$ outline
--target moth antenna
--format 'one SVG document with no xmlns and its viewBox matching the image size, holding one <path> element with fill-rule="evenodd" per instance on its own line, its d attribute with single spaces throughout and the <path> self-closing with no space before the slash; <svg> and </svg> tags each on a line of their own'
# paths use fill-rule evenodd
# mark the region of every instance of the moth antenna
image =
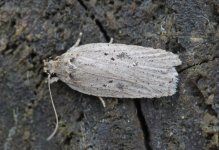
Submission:
<svg viewBox="0 0 219 150">
<path fill-rule="evenodd" d="M 111 37 L 110 40 L 109 44 L 112 44 L 114 39 Z"/>
<path fill-rule="evenodd" d="M 52 105 L 54 112 L 56 120 L 56 125 L 54 130 L 47 139 L 47 141 L 51 140 L 56 133 L 58 129 L 58 125 L 59 127 L 58 123 L 59 123 L 58 117 L 54 103 L 51 91 L 50 84 L 51 83 L 50 78 L 51 76 L 48 72 L 48 84 L 49 92 L 51 100 Z"/>
<path fill-rule="evenodd" d="M 82 31 L 81 33 L 80 31 L 79 36 L 76 42 L 73 46 L 73 47 L 77 47 L 79 44 L 81 40 L 82 35 Z"/>
<path fill-rule="evenodd" d="M 105 102 L 102 97 L 98 97 L 102 104 L 105 109 L 106 106 Z"/>
</svg>

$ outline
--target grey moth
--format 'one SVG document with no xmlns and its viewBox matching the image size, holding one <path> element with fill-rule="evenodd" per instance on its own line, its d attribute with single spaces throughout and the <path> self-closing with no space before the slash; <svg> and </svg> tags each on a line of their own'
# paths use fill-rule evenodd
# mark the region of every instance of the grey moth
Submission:
<svg viewBox="0 0 219 150">
<path fill-rule="evenodd" d="M 178 78 L 177 80 L 178 73 L 174 67 L 180 65 L 181 61 L 177 55 L 161 49 L 157 49 L 133 45 L 105 43 L 93 43 L 80 46 L 79 47 L 80 37 L 74 46 L 65 53 L 55 58 L 54 60 L 44 61 L 44 70 L 48 75 L 50 96 L 56 119 L 56 126 L 54 130 L 47 140 L 49 140 L 56 134 L 58 127 L 58 117 L 53 100 L 50 88 L 51 81 L 57 81 L 57 77 L 61 80 L 67 84 L 73 89 L 86 94 L 91 95 L 98 96 L 105 108 L 105 103 L 101 97 L 130 98 L 153 98 L 173 95 L 176 91 L 177 84 Z M 51 74 L 56 74 L 56 78 L 50 79 Z"/>
<path fill-rule="evenodd" d="M 100 97 L 130 98 L 153 98 L 173 95 L 176 91 L 177 84 L 178 78 L 177 80 L 178 73 L 174 67 L 180 65 L 181 61 L 177 55 L 161 49 L 156 49 L 149 47 L 145 47 L 133 45 L 104 43 L 93 43 L 80 46 L 76 46 L 77 44 L 71 48 L 65 53 L 57 57 L 53 60 L 48 61 L 44 61 L 44 71 L 50 74 L 56 74 L 57 77 L 73 89 L 79 92 Z"/>
</svg>

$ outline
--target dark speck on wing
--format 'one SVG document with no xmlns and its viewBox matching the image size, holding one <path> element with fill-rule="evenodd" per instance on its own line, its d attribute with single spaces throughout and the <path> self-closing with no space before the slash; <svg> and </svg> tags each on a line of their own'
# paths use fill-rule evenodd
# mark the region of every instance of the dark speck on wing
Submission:
<svg viewBox="0 0 219 150">
<path fill-rule="evenodd" d="M 116 86 L 118 89 L 123 90 L 124 86 L 125 85 L 121 83 L 117 83 Z"/>
<path fill-rule="evenodd" d="M 130 59 L 131 58 L 127 53 L 123 52 L 117 55 L 117 57 L 121 59 L 124 58 L 129 58 Z"/>
<path fill-rule="evenodd" d="M 108 83 L 113 83 L 113 80 L 109 80 Z"/>
<path fill-rule="evenodd" d="M 115 60 L 112 56 L 111 60 L 114 61 Z"/>
</svg>

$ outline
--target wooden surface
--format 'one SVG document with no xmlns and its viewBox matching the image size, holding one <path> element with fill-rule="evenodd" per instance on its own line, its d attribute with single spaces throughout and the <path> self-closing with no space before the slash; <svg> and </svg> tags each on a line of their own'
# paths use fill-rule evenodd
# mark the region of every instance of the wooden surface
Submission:
<svg viewBox="0 0 219 150">
<path fill-rule="evenodd" d="M 34 1 L 27 0 L 17 1 L 0 1 L 0 149 L 10 150 L 25 149 L 43 150 L 50 149 L 56 150 L 63 149 L 80 150 L 89 149 L 100 150 L 123 149 L 150 150 L 167 149 L 173 150 L 178 149 L 183 150 L 218 149 L 218 119 L 219 109 L 218 88 L 219 24 L 219 3 L 215 0 L 187 0 L 183 1 L 175 0 L 116 1 L 110 0 L 99 1 L 95 0 L 62 0 L 58 1 L 52 0 L 40 0 Z M 53 130 L 55 125 L 55 118 L 52 108 L 46 82 L 47 77 L 43 70 L 43 60 L 50 57 L 54 57 L 63 53 L 74 44 L 78 36 L 79 32 L 83 32 L 82 43 L 109 42 L 111 36 L 116 43 L 132 44 L 164 49 L 179 54 L 183 64 L 177 68 L 180 80 L 177 95 L 156 99 L 118 99 L 106 98 L 107 108 L 103 108 L 98 98 L 76 92 L 60 81 L 51 85 L 53 95 L 60 122 L 58 132 L 52 140 L 47 143 L 46 139 Z"/>
</svg>

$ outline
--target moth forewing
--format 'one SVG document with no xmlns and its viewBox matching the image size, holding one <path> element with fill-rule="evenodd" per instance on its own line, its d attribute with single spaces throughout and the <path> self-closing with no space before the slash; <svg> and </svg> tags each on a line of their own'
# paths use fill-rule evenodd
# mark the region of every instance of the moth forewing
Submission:
<svg viewBox="0 0 219 150">
<path fill-rule="evenodd" d="M 132 98 L 149 98 L 167 96 L 173 95 L 176 91 L 177 79 L 178 74 L 174 67 L 181 64 L 179 57 L 175 54 L 164 50 L 132 45 L 100 43 L 92 43 L 72 48 L 58 58 L 58 60 L 49 62 L 52 65 L 48 65 L 48 70 L 52 70 L 58 77 L 73 89 L 86 94 L 103 97 Z"/>
</svg>

